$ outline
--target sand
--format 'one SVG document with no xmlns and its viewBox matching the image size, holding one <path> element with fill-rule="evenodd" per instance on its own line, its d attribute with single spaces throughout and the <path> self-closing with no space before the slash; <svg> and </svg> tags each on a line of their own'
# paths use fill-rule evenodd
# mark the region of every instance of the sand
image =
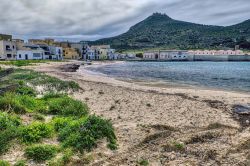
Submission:
<svg viewBox="0 0 250 166">
<path fill-rule="evenodd" d="M 244 121 L 231 110 L 234 104 L 246 104 L 250 103 L 250 94 L 208 89 L 180 87 L 161 87 L 145 85 L 145 83 L 126 82 L 98 74 L 90 72 L 83 66 L 76 72 L 62 72 L 61 67 L 66 64 L 80 64 L 80 62 L 73 61 L 71 62 L 53 63 L 36 65 L 27 68 L 45 73 L 63 80 L 72 80 L 77 82 L 83 90 L 71 95 L 75 98 L 87 103 L 91 110 L 91 113 L 110 119 L 115 128 L 119 146 L 118 151 L 110 151 L 101 143 L 99 147 L 91 153 L 93 159 L 90 165 L 137 165 L 142 161 L 148 161 L 150 165 L 246 165 L 250 164 L 250 142 L 247 149 L 241 146 L 245 141 L 250 139 L 250 132 L 248 123 Z M 95 62 L 96 66 L 109 64 L 111 63 Z"/>
</svg>

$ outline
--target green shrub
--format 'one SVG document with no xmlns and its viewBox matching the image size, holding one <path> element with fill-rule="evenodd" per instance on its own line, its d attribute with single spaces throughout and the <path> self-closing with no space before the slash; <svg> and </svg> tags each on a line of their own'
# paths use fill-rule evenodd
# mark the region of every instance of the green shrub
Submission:
<svg viewBox="0 0 250 166">
<path fill-rule="evenodd" d="M 148 166 L 149 164 L 148 160 L 142 159 L 141 159 L 137 161 L 138 164 L 144 166 Z"/>
<path fill-rule="evenodd" d="M 70 124 L 75 122 L 75 120 L 73 118 L 69 117 L 56 117 L 58 118 L 54 118 L 52 124 L 53 122 L 54 130 L 58 132 L 59 130 L 64 128 Z"/>
<path fill-rule="evenodd" d="M 28 147 L 25 151 L 25 155 L 26 155 L 28 159 L 33 159 L 35 161 L 40 162 L 48 160 L 52 158 L 56 155 L 57 151 L 57 148 L 55 146 L 49 145 L 35 145 Z"/>
<path fill-rule="evenodd" d="M 39 122 L 35 122 L 31 124 L 22 128 L 21 133 L 22 141 L 26 143 L 33 143 L 41 141 L 42 138 L 47 138 L 51 136 L 53 132 L 53 128 L 50 125 Z"/>
<path fill-rule="evenodd" d="M 36 94 L 35 90 L 27 86 L 22 86 L 18 87 L 15 91 L 15 93 L 16 93 L 20 95 L 26 95 L 35 97 L 36 95 Z"/>
<path fill-rule="evenodd" d="M 9 115 L 6 113 L 0 112 L 0 155 L 8 150 L 10 141 L 17 137 L 19 135 L 19 131 L 18 128 L 21 124 L 20 119 L 17 117 L 13 115 Z"/>
<path fill-rule="evenodd" d="M 84 116 L 88 114 L 88 109 L 87 105 L 81 102 L 82 101 L 75 100 L 67 96 L 62 96 L 64 97 L 56 98 L 51 98 L 48 102 L 48 113 L 51 114 L 56 115 L 71 116 L 75 116 L 79 117 Z"/>
<path fill-rule="evenodd" d="M 0 160 L 0 166 L 10 166 L 9 162 L 2 160 Z"/>
<path fill-rule="evenodd" d="M 51 166 L 65 166 L 66 164 L 70 162 L 70 160 L 73 155 L 73 151 L 70 149 L 66 149 L 63 153 L 62 157 L 59 158 L 55 160 L 50 161 L 48 165 Z"/>
<path fill-rule="evenodd" d="M 26 161 L 22 160 L 17 161 L 14 165 L 15 166 L 26 166 Z"/>
<path fill-rule="evenodd" d="M 0 110 L 6 111 L 9 112 L 13 112 L 18 114 L 22 114 L 26 113 L 26 108 L 21 104 L 19 100 L 16 99 L 16 95 L 12 93 L 6 93 L 5 95 L 0 97 Z"/>
<path fill-rule="evenodd" d="M 64 128 L 60 130 L 59 131 L 59 140 L 63 142 L 63 146 L 66 147 L 72 147 L 81 152 L 84 152 L 84 150 L 88 150 L 89 151 L 96 146 L 97 139 L 98 140 L 103 138 L 107 138 L 107 141 L 111 144 L 113 144 L 113 148 L 116 144 L 116 138 L 112 124 L 108 121 L 94 115 L 90 116 L 86 119 L 81 119 L 77 122 L 71 123 Z"/>
<path fill-rule="evenodd" d="M 4 96 L 0 97 L 0 109 L 4 111 L 17 113 L 18 114 L 23 114 L 27 112 L 33 112 L 35 111 L 46 112 L 47 107 L 46 106 L 43 100 L 37 99 L 34 97 L 26 95 L 19 95 L 12 93 L 6 93 Z"/>
</svg>

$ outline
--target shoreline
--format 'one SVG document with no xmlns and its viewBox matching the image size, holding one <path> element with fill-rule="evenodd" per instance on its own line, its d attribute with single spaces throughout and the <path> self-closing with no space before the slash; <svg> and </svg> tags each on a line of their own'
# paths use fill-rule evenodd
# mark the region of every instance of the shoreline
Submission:
<svg viewBox="0 0 250 166">
<path fill-rule="evenodd" d="M 246 118 L 249 119 L 249 115 L 245 115 L 239 116 L 233 113 L 233 106 L 237 104 L 242 105 L 250 103 L 250 95 L 223 91 L 192 89 L 170 88 L 164 88 L 139 85 L 135 83 L 130 83 L 103 76 L 93 74 L 80 69 L 76 72 L 62 72 L 61 67 L 68 63 L 55 64 L 43 64 L 36 66 L 24 67 L 64 80 L 69 80 L 77 82 L 82 89 L 80 92 L 71 93 L 71 96 L 86 103 L 91 110 L 91 114 L 95 114 L 111 121 L 115 128 L 119 146 L 118 150 L 114 152 L 107 151 L 102 144 L 96 148 L 91 154 L 95 159 L 90 165 L 130 165 L 143 158 L 148 160 L 153 165 L 178 165 L 192 163 L 192 165 L 210 165 L 214 163 L 213 159 L 204 160 L 203 156 L 212 151 L 216 151 L 216 159 L 223 163 L 230 163 L 234 165 L 245 160 L 246 156 L 240 156 L 231 151 L 232 148 L 240 146 L 247 138 L 250 138 L 250 126 L 246 122 Z M 164 151 L 163 147 L 173 143 L 176 142 L 185 144 L 185 150 L 180 153 L 178 150 Z M 195 138 L 199 138 L 197 143 L 193 143 L 189 141 Z M 80 62 L 71 62 L 71 64 L 80 64 Z M 211 139 L 206 140 L 206 136 L 210 137 L 212 133 Z M 194 154 L 201 154 L 202 156 L 197 156 Z M 102 153 L 101 158 L 98 154 Z"/>
<path fill-rule="evenodd" d="M 178 91 L 182 90 L 195 91 L 212 91 L 222 93 L 232 93 L 236 94 L 249 95 L 250 97 L 250 93 L 245 91 L 230 90 L 226 89 L 215 88 L 204 86 L 200 86 L 190 85 L 183 83 L 183 84 L 175 82 L 169 82 L 169 83 L 162 81 L 139 80 L 131 79 L 126 79 L 110 76 L 102 73 L 89 70 L 87 69 L 90 68 L 97 68 L 102 66 L 111 65 L 119 63 L 127 63 L 123 61 L 120 61 L 116 62 L 96 62 L 92 65 L 88 66 L 81 66 L 76 72 L 81 74 L 88 78 L 90 80 L 98 82 L 98 81 L 106 83 L 110 83 L 109 79 L 110 80 L 112 80 L 112 84 L 118 84 L 120 85 L 123 81 L 124 85 L 128 84 L 137 85 L 143 87 L 148 87 L 160 89 L 177 89 Z"/>
</svg>

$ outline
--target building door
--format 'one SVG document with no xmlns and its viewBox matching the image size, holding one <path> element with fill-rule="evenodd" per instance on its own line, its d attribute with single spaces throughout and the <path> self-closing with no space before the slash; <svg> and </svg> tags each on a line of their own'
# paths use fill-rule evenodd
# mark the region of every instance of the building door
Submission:
<svg viewBox="0 0 250 166">
<path fill-rule="evenodd" d="M 155 54 L 155 59 L 159 59 L 159 55 L 157 54 Z"/>
<path fill-rule="evenodd" d="M 51 54 L 49 57 L 50 61 L 52 58 Z"/>
<path fill-rule="evenodd" d="M 28 60 L 28 54 L 25 54 L 25 59 Z"/>
</svg>

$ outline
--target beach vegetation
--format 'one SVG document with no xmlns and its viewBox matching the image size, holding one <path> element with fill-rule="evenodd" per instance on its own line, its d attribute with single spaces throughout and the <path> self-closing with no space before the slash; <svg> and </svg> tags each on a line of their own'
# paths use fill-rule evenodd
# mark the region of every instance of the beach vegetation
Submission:
<svg viewBox="0 0 250 166">
<path fill-rule="evenodd" d="M 33 123 L 27 126 L 24 126 L 21 130 L 21 137 L 23 142 L 26 143 L 35 143 L 41 141 L 42 138 L 49 138 L 53 133 L 53 129 L 51 125 L 40 122 L 33 122 Z"/>
<path fill-rule="evenodd" d="M 74 154 L 72 150 L 73 149 L 67 148 L 69 149 L 65 149 L 63 152 L 62 156 L 58 158 L 54 159 L 50 161 L 49 161 L 48 165 L 51 166 L 64 166 L 68 164 L 70 162 L 71 158 Z"/>
<path fill-rule="evenodd" d="M 38 162 L 45 161 L 53 158 L 53 156 L 54 158 L 56 154 L 58 150 L 59 149 L 55 146 L 51 145 L 45 145 L 39 144 L 37 145 L 33 145 L 29 147 L 28 146 L 25 150 L 25 156 L 29 159 L 31 159 Z"/>
<path fill-rule="evenodd" d="M 16 166 L 26 166 L 27 165 L 25 160 L 19 160 L 13 165 Z"/>
<path fill-rule="evenodd" d="M 0 166 L 11 166 L 9 162 L 2 160 L 0 160 Z"/>
<path fill-rule="evenodd" d="M 137 161 L 137 164 L 143 166 L 148 166 L 149 165 L 149 161 L 145 159 L 141 159 Z"/>
<path fill-rule="evenodd" d="M 0 112 L 0 154 L 1 154 L 7 151 L 9 147 L 10 142 L 14 139 L 19 135 L 19 132 L 18 127 L 21 126 L 21 122 L 20 118 L 14 115 L 8 114 L 4 112 Z"/>
<path fill-rule="evenodd" d="M 49 101 L 48 99 L 47 101 L 48 97 L 48 96 L 44 97 L 48 104 L 48 114 L 56 115 L 69 116 L 74 116 L 81 117 L 87 115 L 89 110 L 87 105 L 86 104 L 81 102 L 82 101 L 75 100 L 67 96 L 57 96 L 53 98 L 51 96 Z"/>
<path fill-rule="evenodd" d="M 63 146 L 68 148 L 71 147 L 80 152 L 89 151 L 93 149 L 97 145 L 97 141 L 101 139 L 106 138 L 109 144 L 113 144 L 108 146 L 113 148 L 116 146 L 116 137 L 114 131 L 114 130 L 110 121 L 102 119 L 103 118 L 93 115 L 91 115 L 91 116 L 71 122 L 70 124 L 63 128 L 59 130 L 59 139 L 63 144 Z"/>
<path fill-rule="evenodd" d="M 113 127 L 110 121 L 94 115 L 89 115 L 89 109 L 86 104 L 78 100 L 76 100 L 68 96 L 68 92 L 81 89 L 77 83 L 68 81 L 63 81 L 34 71 L 19 69 L 13 69 L 13 72 L 5 76 L 3 82 L 7 85 L 13 85 L 14 88 L 8 89 L 0 94 L 0 155 L 8 151 L 11 143 L 21 143 L 24 148 L 26 158 L 31 159 L 35 161 L 44 163 L 45 161 L 50 160 L 49 165 L 62 166 L 70 162 L 71 157 L 79 152 L 89 151 L 97 146 L 98 141 L 105 139 L 107 140 L 107 147 L 113 150 L 117 148 L 116 138 Z M 58 138 L 60 149 L 57 146 L 36 144 L 37 143 L 41 143 L 43 139 L 50 140 L 54 136 Z M 16 161 L 16 165 L 20 166 L 25 165 L 25 161 Z M 37 87 L 43 86 L 42 91 L 38 91 Z M 54 156 L 58 153 L 61 154 L 56 157 Z"/>
<path fill-rule="evenodd" d="M 52 62 L 48 60 L 17 60 L 15 61 L 4 61 L 0 62 L 0 64 L 7 65 L 18 66 L 16 67 L 29 66 L 34 65 L 38 63 L 45 63 Z M 60 61 L 53 61 L 54 62 L 62 62 Z"/>
</svg>

